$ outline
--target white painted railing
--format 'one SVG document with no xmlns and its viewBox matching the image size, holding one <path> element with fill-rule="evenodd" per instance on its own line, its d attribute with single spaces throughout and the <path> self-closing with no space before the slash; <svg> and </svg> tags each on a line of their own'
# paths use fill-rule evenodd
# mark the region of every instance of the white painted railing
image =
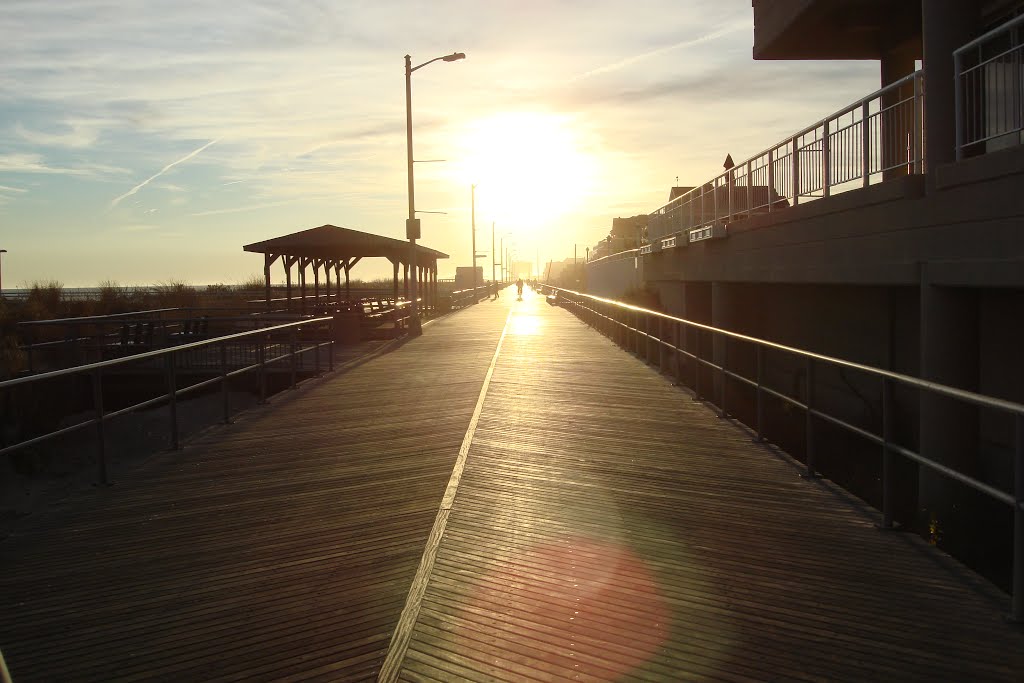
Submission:
<svg viewBox="0 0 1024 683">
<path fill-rule="evenodd" d="M 922 117 L 923 99 L 922 72 L 918 71 L 877 91 L 730 169 L 708 182 L 675 199 L 650 214 L 648 222 L 648 241 L 643 253 L 662 248 L 661 239 L 674 240 L 674 244 L 715 236 L 721 226 L 757 213 L 772 212 L 810 200 L 879 182 L 886 177 L 923 172 Z"/>
<path fill-rule="evenodd" d="M 1022 92 L 1024 88 L 1024 71 L 1022 67 L 1024 14 L 958 48 L 954 53 L 954 64 L 956 91 L 956 149 L 957 159 L 1024 143 L 1024 118 L 1022 114 Z"/>
</svg>

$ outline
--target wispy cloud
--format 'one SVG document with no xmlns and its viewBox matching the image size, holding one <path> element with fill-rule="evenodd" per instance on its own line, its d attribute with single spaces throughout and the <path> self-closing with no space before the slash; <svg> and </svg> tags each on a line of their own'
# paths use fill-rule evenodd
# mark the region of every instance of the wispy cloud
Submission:
<svg viewBox="0 0 1024 683">
<path fill-rule="evenodd" d="M 24 193 L 28 191 L 26 189 L 0 185 L 0 192 Z"/>
<path fill-rule="evenodd" d="M 204 211 L 189 214 L 194 217 L 217 215 L 251 211 L 280 206 L 300 201 L 299 198 L 294 199 L 237 207 Z"/>
<path fill-rule="evenodd" d="M 158 172 L 141 183 L 137 185 L 127 192 L 119 196 L 112 200 L 108 208 L 111 209 L 115 207 L 124 199 L 133 195 L 152 181 L 158 178 L 174 167 L 191 159 L 202 152 L 209 147 L 218 142 L 218 139 L 214 139 L 181 158 L 166 165 Z"/>
<path fill-rule="evenodd" d="M 82 176 L 97 176 L 128 173 L 126 169 L 96 163 L 80 164 L 72 166 L 53 166 L 47 163 L 42 155 L 33 153 L 11 153 L 7 154 L 0 154 L 0 172 L 42 174 L 56 174 Z"/>
<path fill-rule="evenodd" d="M 98 122 L 70 121 L 59 126 L 62 130 L 58 132 L 47 132 L 28 128 L 19 122 L 14 127 L 15 132 L 19 138 L 30 144 L 47 147 L 84 148 L 91 147 L 98 139 L 102 124 Z"/>
</svg>

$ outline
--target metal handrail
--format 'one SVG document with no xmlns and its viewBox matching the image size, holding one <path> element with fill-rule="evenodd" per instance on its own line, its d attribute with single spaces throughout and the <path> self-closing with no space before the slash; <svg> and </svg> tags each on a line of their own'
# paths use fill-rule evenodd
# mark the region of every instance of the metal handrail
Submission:
<svg viewBox="0 0 1024 683">
<path fill-rule="evenodd" d="M 859 179 L 861 187 L 869 185 L 872 177 L 891 172 L 921 173 L 924 166 L 924 152 L 922 139 L 923 71 L 916 71 L 864 97 L 724 172 L 650 212 L 648 219 L 648 245 L 642 248 L 642 253 L 658 250 L 660 240 L 718 224 L 725 223 L 760 212 L 774 212 L 784 206 L 797 205 L 802 198 L 826 197 Z M 913 86 L 909 94 L 903 94 L 905 86 Z"/>
<path fill-rule="evenodd" d="M 962 159 L 969 148 L 1010 136 L 1019 136 L 1014 144 L 1021 144 L 1019 137 L 1024 129 L 1024 107 L 1021 81 L 1024 57 L 1024 44 L 1019 33 L 1008 48 L 985 58 L 984 49 L 997 40 L 1024 27 L 1024 15 L 1020 15 L 987 32 L 953 51 L 955 95 L 955 149 L 957 161 Z M 964 65 L 972 50 L 975 62 L 969 66 Z"/>
<path fill-rule="evenodd" d="M 824 420 L 881 446 L 883 451 L 883 485 L 882 528 L 892 528 L 895 491 L 892 482 L 892 455 L 902 456 L 1012 507 L 1014 515 L 1014 555 L 1012 575 L 1011 619 L 1024 622 L 1024 404 L 993 397 L 892 371 L 804 350 L 605 298 L 543 284 L 542 289 L 554 291 L 561 302 L 569 304 L 576 315 L 629 350 L 637 351 L 650 360 L 652 344 L 657 345 L 659 369 L 664 365 L 663 351 L 676 355 L 676 372 L 681 380 L 681 356 L 690 359 L 696 365 L 718 373 L 722 379 L 718 404 L 721 415 L 726 416 L 726 377 L 756 388 L 756 432 L 758 440 L 763 441 L 763 395 L 773 396 L 804 411 L 806 418 L 806 468 L 808 477 L 817 476 L 814 461 L 814 420 Z M 902 385 L 1011 415 L 1016 421 L 1014 492 L 1009 493 L 897 444 L 892 440 L 893 409 L 892 392 L 894 385 Z M 819 365 L 855 370 L 882 380 L 883 434 L 876 434 L 824 412 L 814 401 L 814 368 Z M 691 351 L 685 340 L 679 345 L 663 332 L 678 326 L 704 331 L 721 338 L 751 344 L 757 349 L 756 378 L 747 377 L 727 368 L 728 353 L 720 365 L 707 359 L 702 351 L 699 334 Z M 805 361 L 808 379 L 806 400 L 802 401 L 764 386 L 764 350 L 780 351 Z M 709 398 L 701 392 L 700 375 L 695 373 L 694 391 L 699 399 Z M 641 351 L 641 340 L 647 345 Z"/>
<path fill-rule="evenodd" d="M 100 480 L 105 484 L 110 482 L 106 456 L 103 429 L 104 423 L 120 415 L 165 403 L 171 407 L 171 421 L 170 425 L 172 449 L 179 447 L 176 398 L 220 382 L 222 388 L 223 418 L 225 423 L 229 422 L 231 413 L 228 396 L 228 379 L 250 372 L 259 372 L 260 402 L 266 399 L 266 381 L 265 372 L 267 365 L 287 359 L 291 364 L 291 388 L 296 386 L 297 358 L 309 352 L 314 352 L 314 373 L 320 374 L 320 349 L 328 347 L 328 371 L 333 370 L 333 339 L 300 345 L 298 335 L 302 328 L 314 325 L 324 326 L 332 322 L 333 317 L 320 317 L 206 339 L 157 350 L 142 352 L 128 357 L 113 359 L 1 381 L 0 391 L 77 375 L 89 375 L 92 381 L 94 417 L 64 428 L 55 430 L 0 448 L 0 455 L 6 455 L 66 434 L 94 426 L 97 430 L 97 462 Z M 160 395 L 113 411 L 104 410 L 102 384 L 104 372 L 116 367 L 164 358 L 168 391 Z M 179 389 L 176 385 L 176 369 L 175 356 L 215 346 L 220 350 L 219 374 L 213 378 L 201 381 Z M 240 368 L 229 370 L 227 360 L 227 345 L 252 338 L 257 338 L 256 361 Z M 270 358 L 266 358 L 267 350 L 275 345 L 269 342 L 270 335 L 288 333 L 288 339 L 277 346 L 288 346 L 286 350 Z"/>
</svg>

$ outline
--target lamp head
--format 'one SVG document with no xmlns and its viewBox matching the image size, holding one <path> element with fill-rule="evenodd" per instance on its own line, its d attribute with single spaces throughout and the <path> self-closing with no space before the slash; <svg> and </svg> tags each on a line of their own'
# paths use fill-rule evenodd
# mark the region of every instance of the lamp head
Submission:
<svg viewBox="0 0 1024 683">
<path fill-rule="evenodd" d="M 461 60 L 466 58 L 465 53 L 458 52 L 442 57 L 443 61 L 450 62 Z"/>
</svg>

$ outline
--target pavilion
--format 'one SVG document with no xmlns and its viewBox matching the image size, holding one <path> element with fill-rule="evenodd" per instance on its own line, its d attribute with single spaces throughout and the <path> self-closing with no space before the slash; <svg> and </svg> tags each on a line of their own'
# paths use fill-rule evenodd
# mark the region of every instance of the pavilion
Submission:
<svg viewBox="0 0 1024 683">
<path fill-rule="evenodd" d="M 293 266 L 297 267 L 296 280 L 300 289 L 300 306 L 305 310 L 307 294 L 307 269 L 312 265 L 314 301 L 320 301 L 320 270 L 324 272 L 325 294 L 331 295 L 331 270 L 335 275 L 335 296 L 341 300 L 341 271 L 344 270 L 345 300 L 350 299 L 350 270 L 364 258 L 381 257 L 388 259 L 393 267 L 393 289 L 395 302 L 399 300 L 398 275 L 400 265 L 403 271 L 403 296 L 408 300 L 410 244 L 406 241 L 330 225 L 325 225 L 243 246 L 244 251 L 265 254 L 264 269 L 266 299 L 269 307 L 271 300 L 271 266 L 280 259 L 286 274 L 286 296 L 290 306 L 292 296 Z M 420 285 L 419 295 L 427 309 L 435 307 L 438 298 L 437 277 L 437 261 L 449 257 L 442 252 L 416 245 L 417 281 Z"/>
</svg>

